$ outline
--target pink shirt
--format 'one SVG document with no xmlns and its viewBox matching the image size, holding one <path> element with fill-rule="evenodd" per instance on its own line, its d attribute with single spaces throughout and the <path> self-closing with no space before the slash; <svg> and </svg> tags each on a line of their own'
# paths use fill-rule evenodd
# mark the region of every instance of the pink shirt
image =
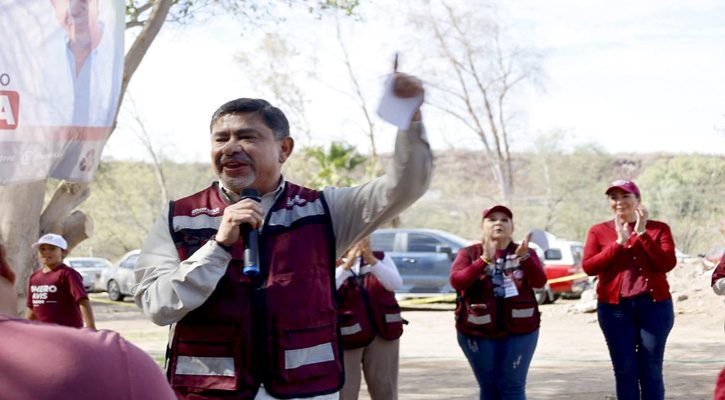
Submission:
<svg viewBox="0 0 725 400">
<path fill-rule="evenodd" d="M 28 308 L 31 308 L 38 321 L 47 322 L 78 328 L 83 327 L 83 321 L 78 302 L 80 300 L 88 298 L 81 276 L 78 272 L 63 264 L 48 272 L 44 273 L 42 269 L 35 272 L 30 276 L 27 304 Z"/>
<path fill-rule="evenodd" d="M 76 400 L 93 399 L 119 400 L 124 399 L 176 399 L 158 365 L 140 349 L 123 339 L 115 332 L 103 330 L 73 329 L 66 327 L 0 316 L 0 397 L 4 399 L 72 399 Z"/>
</svg>

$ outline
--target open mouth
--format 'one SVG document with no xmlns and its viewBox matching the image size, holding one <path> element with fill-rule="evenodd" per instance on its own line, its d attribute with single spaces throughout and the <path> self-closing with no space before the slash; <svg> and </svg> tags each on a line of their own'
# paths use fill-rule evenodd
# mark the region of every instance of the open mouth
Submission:
<svg viewBox="0 0 725 400">
<path fill-rule="evenodd" d="M 242 162 L 232 161 L 227 161 L 222 164 L 222 169 L 224 172 L 233 173 L 240 172 L 246 168 L 250 165 Z"/>
</svg>

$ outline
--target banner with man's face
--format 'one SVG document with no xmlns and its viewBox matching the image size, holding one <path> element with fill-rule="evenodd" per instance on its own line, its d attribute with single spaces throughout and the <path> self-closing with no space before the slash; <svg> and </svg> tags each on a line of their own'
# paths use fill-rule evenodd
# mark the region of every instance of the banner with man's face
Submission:
<svg viewBox="0 0 725 400">
<path fill-rule="evenodd" d="M 41 180 L 49 177 L 74 181 L 90 181 L 98 165 L 102 150 L 110 134 L 118 106 L 124 63 L 125 4 L 123 0 L 0 0 L 0 185 Z"/>
</svg>

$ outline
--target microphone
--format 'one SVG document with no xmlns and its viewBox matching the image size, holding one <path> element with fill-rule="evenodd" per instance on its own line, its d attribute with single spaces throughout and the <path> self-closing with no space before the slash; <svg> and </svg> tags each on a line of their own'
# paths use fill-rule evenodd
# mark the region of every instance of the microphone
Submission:
<svg viewBox="0 0 725 400">
<path fill-rule="evenodd" d="M 257 276 L 260 272 L 259 264 L 258 241 L 258 229 L 252 229 L 248 224 L 244 224 L 240 228 L 243 241 L 243 274 L 249 276 Z M 251 199 L 258 202 L 262 202 L 258 190 L 251 188 L 244 188 L 241 193 L 241 199 Z"/>
</svg>

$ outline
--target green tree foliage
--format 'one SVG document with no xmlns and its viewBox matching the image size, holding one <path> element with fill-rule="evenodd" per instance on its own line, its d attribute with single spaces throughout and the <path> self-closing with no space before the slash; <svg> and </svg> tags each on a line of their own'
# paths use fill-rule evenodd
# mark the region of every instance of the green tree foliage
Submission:
<svg viewBox="0 0 725 400">
<path fill-rule="evenodd" d="M 358 168 L 367 161 L 367 157 L 360 155 L 356 150 L 355 146 L 350 145 L 340 142 L 332 142 L 326 151 L 323 146 L 313 146 L 303 149 L 305 156 L 315 161 L 319 169 L 317 173 L 308 184 L 313 188 L 321 189 L 327 186 L 345 187 L 355 185 L 361 178 L 354 175 Z"/>
<path fill-rule="evenodd" d="M 583 241 L 589 228 L 593 224 L 609 217 L 602 189 L 610 180 L 610 174 L 614 159 L 595 144 L 589 143 L 570 145 L 572 141 L 568 134 L 562 131 L 553 131 L 538 136 L 533 144 L 533 151 L 525 154 L 523 159 L 526 163 L 516 174 L 516 178 L 520 185 L 517 189 L 522 191 L 513 204 L 519 209 L 520 218 L 533 228 L 545 229 L 559 237 Z"/>
<path fill-rule="evenodd" d="M 725 213 L 725 205 L 722 199 L 722 194 L 725 190 L 725 158 L 696 154 L 690 155 L 679 155 L 661 159 L 644 170 L 637 182 L 642 192 L 642 202 L 650 209 L 651 218 L 663 221 L 670 225 L 678 248 L 685 252 L 700 253 L 707 251 L 713 244 L 723 242 L 718 230 L 720 221 Z"/>
</svg>

